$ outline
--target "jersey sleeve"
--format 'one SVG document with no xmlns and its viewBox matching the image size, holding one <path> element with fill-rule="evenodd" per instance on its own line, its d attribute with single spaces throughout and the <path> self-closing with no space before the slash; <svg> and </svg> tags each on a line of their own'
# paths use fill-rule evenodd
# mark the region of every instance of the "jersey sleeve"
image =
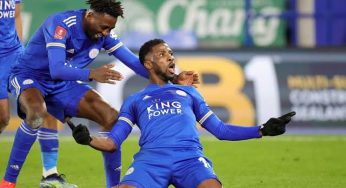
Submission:
<svg viewBox="0 0 346 188">
<path fill-rule="evenodd" d="M 104 47 L 107 53 L 114 56 L 135 72 L 137 74 L 145 78 L 149 78 L 148 72 L 147 71 L 141 63 L 138 57 L 126 47 L 123 44 L 116 35 L 112 34 L 106 36 L 105 39 Z"/>
<path fill-rule="evenodd" d="M 193 101 L 193 110 L 195 114 L 197 122 L 198 122 L 202 125 L 203 122 L 213 113 L 210 109 L 208 104 L 206 103 L 204 99 L 196 89 L 192 87 L 188 87 L 191 89 L 190 92 L 189 92 L 192 97 Z"/>
<path fill-rule="evenodd" d="M 191 95 L 193 99 L 193 109 L 197 120 L 201 125 L 203 127 L 217 138 L 221 140 L 230 140 L 234 141 L 239 140 L 243 140 L 255 138 L 261 138 L 260 131 L 260 126 L 241 126 L 226 124 L 219 119 L 212 111 L 207 104 L 204 99 L 200 94 L 195 88 L 191 87 Z"/>
<path fill-rule="evenodd" d="M 52 79 L 69 80 L 74 80 L 89 81 L 90 69 L 82 69 L 71 67 L 66 63 L 65 64 L 66 58 L 66 44 L 71 32 L 68 27 L 67 23 L 71 23 L 75 18 L 71 17 L 65 19 L 58 16 L 54 16 L 44 23 L 43 28 L 43 34 L 45 39 L 49 62 L 49 68 Z"/>
<path fill-rule="evenodd" d="M 68 26 L 64 23 L 64 19 L 62 16 L 58 15 L 54 15 L 45 22 L 44 23 L 43 31 L 46 43 L 46 47 L 48 48 L 51 47 L 55 47 L 66 48 L 66 44 L 65 46 L 68 36 L 69 38 L 70 32 Z"/>
<path fill-rule="evenodd" d="M 122 143 L 128 136 L 131 132 L 135 124 L 136 123 L 134 106 L 135 104 L 131 99 L 127 99 L 123 104 L 119 113 L 119 116 L 117 121 L 113 127 L 110 133 L 110 137 L 116 145 L 116 148 L 120 148 L 120 147 Z"/>
</svg>

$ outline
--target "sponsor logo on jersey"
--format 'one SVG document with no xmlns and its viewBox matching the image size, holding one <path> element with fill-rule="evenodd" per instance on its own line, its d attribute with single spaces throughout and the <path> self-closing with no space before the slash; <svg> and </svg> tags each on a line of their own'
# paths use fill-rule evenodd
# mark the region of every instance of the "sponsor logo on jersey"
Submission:
<svg viewBox="0 0 346 188">
<path fill-rule="evenodd" d="M 5 1 L 0 1 L 0 19 L 5 18 L 14 18 L 15 16 L 15 1 L 13 0 L 9 0 Z"/>
<path fill-rule="evenodd" d="M 31 79 L 27 79 L 23 81 L 23 85 L 28 85 L 33 83 L 34 81 Z"/>
<path fill-rule="evenodd" d="M 169 114 L 182 114 L 182 110 L 181 108 L 182 106 L 180 102 L 178 101 L 167 101 L 153 100 L 153 104 L 148 107 L 147 106 L 148 119 L 151 119 L 152 117 L 156 117 Z"/>
<path fill-rule="evenodd" d="M 55 30 L 54 37 L 54 39 L 63 39 L 66 35 L 67 32 L 66 29 L 60 26 L 57 26 Z"/>
<path fill-rule="evenodd" d="M 89 57 L 92 59 L 96 58 L 96 57 L 99 53 L 99 49 L 94 48 L 90 50 L 89 53 Z"/>
</svg>

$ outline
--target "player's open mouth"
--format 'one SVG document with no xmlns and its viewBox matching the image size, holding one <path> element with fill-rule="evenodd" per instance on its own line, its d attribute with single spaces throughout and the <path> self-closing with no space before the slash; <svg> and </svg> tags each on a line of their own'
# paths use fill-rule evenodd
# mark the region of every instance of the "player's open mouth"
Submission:
<svg viewBox="0 0 346 188">
<path fill-rule="evenodd" d="M 175 72 L 175 63 L 171 63 L 168 68 L 168 71 L 172 74 L 176 73 Z"/>
<path fill-rule="evenodd" d="M 96 38 L 101 38 L 102 36 L 102 34 L 98 33 L 100 34 L 96 34 L 95 37 Z"/>
</svg>

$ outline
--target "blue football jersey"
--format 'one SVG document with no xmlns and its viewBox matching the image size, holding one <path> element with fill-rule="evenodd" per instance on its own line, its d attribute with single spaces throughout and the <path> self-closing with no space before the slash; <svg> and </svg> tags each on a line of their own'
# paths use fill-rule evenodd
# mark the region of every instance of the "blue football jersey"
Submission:
<svg viewBox="0 0 346 188">
<path fill-rule="evenodd" d="M 21 47 L 21 43 L 16 31 L 15 22 L 15 6 L 17 3 L 21 3 L 21 0 L 0 0 L 0 56 L 4 56 L 9 53 Z"/>
<path fill-rule="evenodd" d="M 122 42 L 118 39 L 116 35 L 108 35 L 96 40 L 90 40 L 85 33 L 82 26 L 83 16 L 86 10 L 75 10 L 67 11 L 55 14 L 48 17 L 34 34 L 28 44 L 24 53 L 20 58 L 17 65 L 13 69 L 12 73 L 17 74 L 25 73 L 37 79 L 51 80 L 55 80 L 52 76 L 55 71 L 59 71 L 66 76 L 58 79 L 62 80 L 83 80 L 87 82 L 90 70 L 83 69 L 94 60 L 102 48 L 108 53 L 117 57 L 133 70 L 139 69 L 143 72 L 146 72 L 144 68 L 140 63 L 137 56 L 134 58 L 132 53 L 123 46 Z M 127 56 L 123 57 L 116 51 L 121 51 L 121 53 L 130 54 L 131 57 Z M 60 53 L 49 55 L 53 50 Z"/>
<path fill-rule="evenodd" d="M 212 168 L 211 163 L 203 154 L 196 123 L 197 122 L 203 127 L 219 139 L 224 140 L 242 140 L 261 137 L 259 130 L 260 126 L 245 127 L 227 124 L 223 123 L 211 110 L 203 98 L 195 88 L 191 86 L 186 86 L 176 85 L 168 83 L 162 86 L 155 84 L 151 84 L 141 91 L 133 95 L 126 99 L 120 111 L 118 120 L 110 132 L 109 137 L 115 143 L 116 148 L 120 148 L 121 144 L 130 133 L 134 125 L 138 126 L 141 132 L 139 143 L 141 148 L 139 152 L 134 155 L 134 160 L 123 179 L 121 184 L 127 184 L 139 187 L 167 187 L 170 183 L 177 187 L 196 187 L 202 182 L 207 179 L 218 179 Z"/>
<path fill-rule="evenodd" d="M 119 123 L 124 122 L 132 126 L 136 124 L 140 128 L 141 134 L 139 145 L 143 148 L 154 148 L 167 147 L 202 148 L 202 147 L 199 141 L 199 135 L 196 122 L 202 122 L 211 111 L 197 90 L 190 86 L 184 86 L 169 84 L 162 86 L 151 84 L 143 90 L 127 99 L 122 106 L 119 116 Z M 112 128 L 111 137 L 116 129 Z"/>
</svg>

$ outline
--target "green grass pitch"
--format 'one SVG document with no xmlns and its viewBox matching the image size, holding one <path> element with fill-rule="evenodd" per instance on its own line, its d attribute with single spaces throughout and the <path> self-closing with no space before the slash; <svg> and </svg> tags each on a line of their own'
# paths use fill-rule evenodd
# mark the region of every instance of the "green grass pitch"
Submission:
<svg viewBox="0 0 346 188">
<path fill-rule="evenodd" d="M 204 146 L 204 150 L 207 157 L 213 161 L 214 169 L 222 182 L 225 188 L 247 188 L 251 187 L 256 188 L 331 188 L 341 188 L 346 187 L 346 137 L 341 135 L 339 136 L 285 136 L 246 141 L 234 142 L 219 141 L 213 138 L 205 136 L 201 139 Z M 100 153 L 88 147 L 78 145 L 73 141 L 71 137 L 61 137 L 58 165 L 59 172 L 66 174 L 69 181 L 76 184 L 81 188 L 101 188 L 105 186 L 102 157 Z M 26 162 L 18 179 L 17 188 L 33 188 L 38 187 L 42 169 L 41 164 L 41 160 L 38 143 L 36 142 L 28 157 Z M 12 144 L 13 137 L 8 137 L 0 136 L 0 175 L 3 176 Z M 131 137 L 123 144 L 123 174 L 132 160 L 132 156 L 138 149 L 137 143 L 139 138 Z"/>
</svg>

